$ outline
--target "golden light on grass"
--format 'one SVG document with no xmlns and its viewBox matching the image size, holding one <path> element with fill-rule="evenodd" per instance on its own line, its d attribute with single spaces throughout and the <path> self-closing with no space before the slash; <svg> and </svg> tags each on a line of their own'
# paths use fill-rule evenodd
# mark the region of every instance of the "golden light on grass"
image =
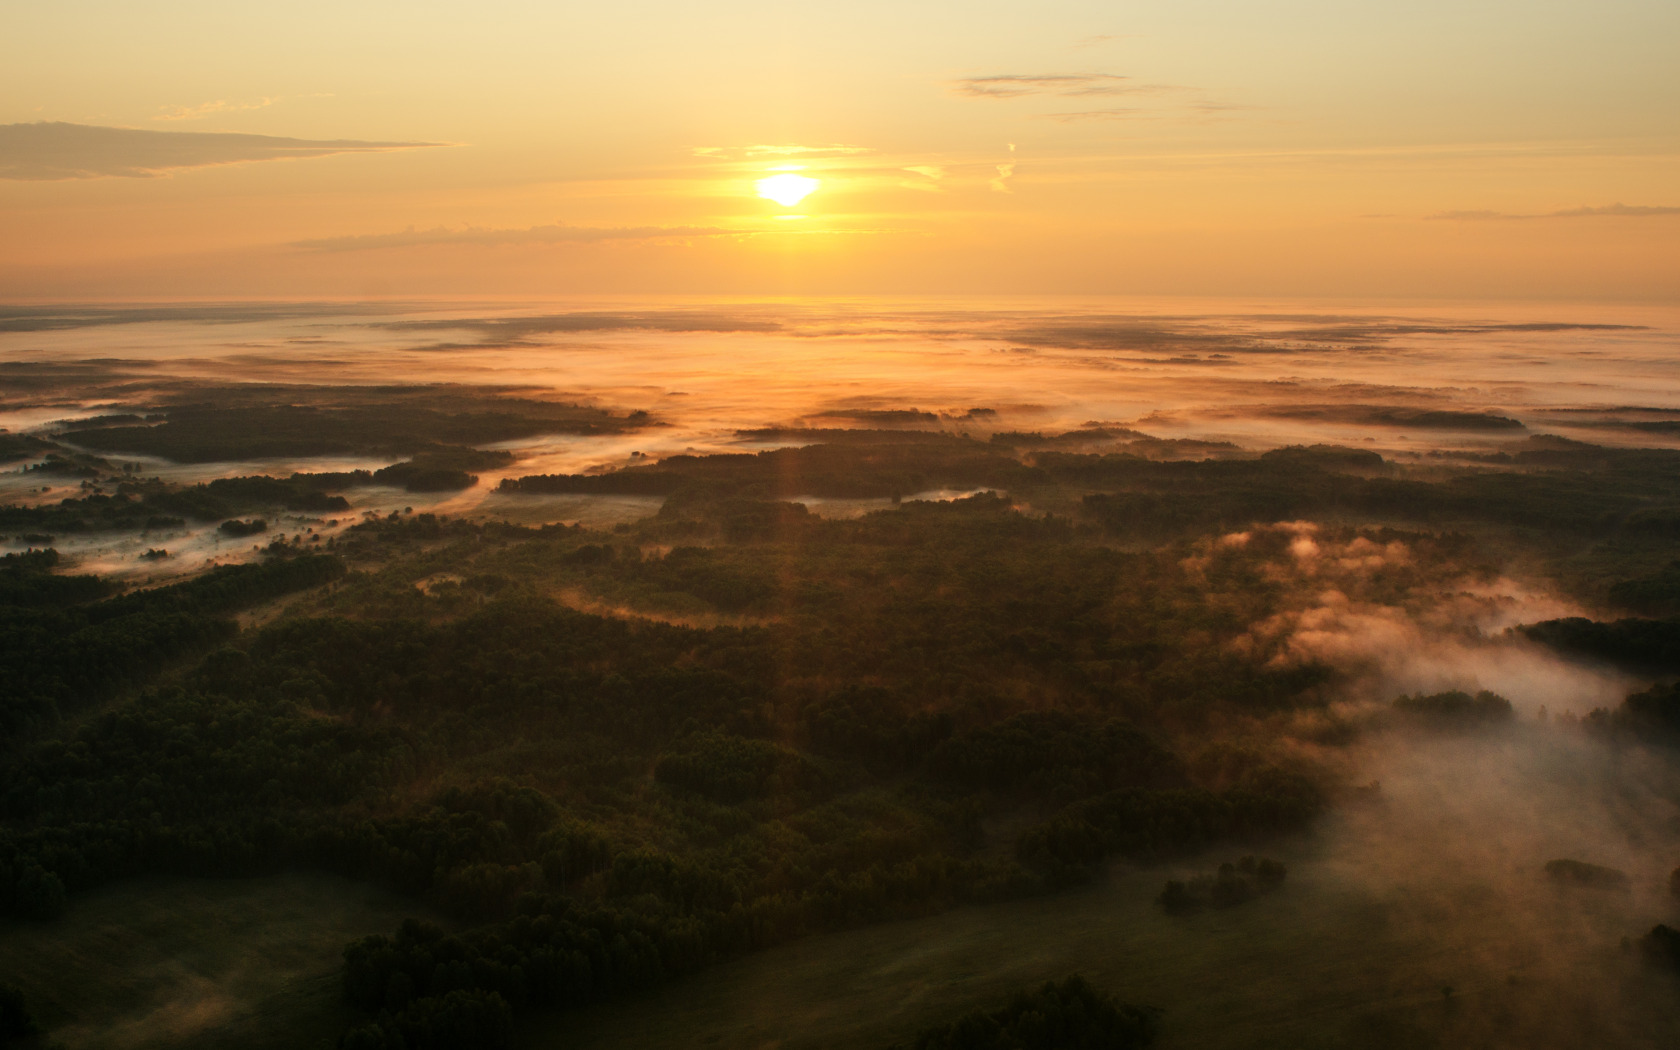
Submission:
<svg viewBox="0 0 1680 1050">
<path fill-rule="evenodd" d="M 805 176 L 791 173 L 781 173 L 757 180 L 756 187 L 759 196 L 787 207 L 796 206 L 819 186 L 819 180 Z"/>
</svg>

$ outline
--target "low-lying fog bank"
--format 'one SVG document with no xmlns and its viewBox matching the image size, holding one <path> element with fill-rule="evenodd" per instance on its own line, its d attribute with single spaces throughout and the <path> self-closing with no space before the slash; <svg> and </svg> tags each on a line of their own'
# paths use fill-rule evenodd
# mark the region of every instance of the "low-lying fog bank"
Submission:
<svg viewBox="0 0 1680 1050">
<path fill-rule="evenodd" d="M 248 382 L 321 384 L 458 383 L 550 391 L 649 410 L 667 427 L 634 441 L 524 442 L 506 446 L 556 458 L 534 464 L 540 471 L 573 470 L 640 451 L 652 455 L 735 447 L 737 429 L 783 424 L 1066 431 L 1095 420 L 1131 424 L 1162 437 L 1234 441 L 1252 448 L 1314 441 L 1363 442 L 1398 453 L 1450 447 L 1487 447 L 1541 429 L 1609 443 L 1674 444 L 1680 383 L 1674 311 L 1651 307 L 1464 305 L 1400 311 L 1293 303 L 993 302 L 867 300 L 803 305 L 714 302 L 459 306 L 369 305 L 350 310 L 304 305 L 280 312 L 209 306 L 149 312 L 65 308 L 61 316 L 13 318 L 0 338 L 11 367 L 0 425 L 18 432 L 134 400 L 173 382 L 225 383 L 231 373 Z"/>
<path fill-rule="evenodd" d="M 473 444 L 505 458 L 473 470 L 477 485 L 442 493 L 363 488 L 347 494 L 353 515 L 401 509 L 607 525 L 653 511 L 658 503 L 595 498 L 548 501 L 496 492 L 503 479 L 624 468 L 678 454 L 746 452 L 819 440 L 837 428 L 936 430 L 1011 443 L 1182 458 L 1246 454 L 1290 444 L 1336 443 L 1370 449 L 1396 462 L 1429 465 L 1517 449 L 1540 431 L 1613 445 L 1680 445 L 1680 374 L 1674 311 L 1648 307 L 1435 306 L 1402 310 L 1294 303 L 1021 300 L 1017 302 L 859 300 L 797 305 L 686 300 L 522 305 L 304 304 L 16 308 L 0 331 L 0 429 L 15 437 L 50 433 L 69 450 L 79 446 L 63 422 L 129 412 L 141 426 L 148 410 L 228 397 L 230 373 L 241 377 L 240 401 L 256 404 L 262 390 L 356 390 L 409 403 L 426 384 L 449 384 L 480 413 L 498 397 L 522 398 L 525 406 L 564 400 L 647 414 L 648 424 L 590 432 L 535 433 Z M 152 578 L 243 555 L 202 530 L 187 528 L 149 538 L 54 537 L 60 549 L 98 571 Z M 234 458 L 188 463 L 122 450 L 97 453 L 141 476 L 187 485 L 228 477 L 379 469 L 400 457 L 392 454 Z M 0 474 L 0 501 L 32 506 L 85 494 L 76 476 L 25 470 L 41 461 L 20 447 Z M 817 514 L 860 514 L 880 502 L 813 499 Z M 321 514 L 285 523 L 291 529 L 331 530 Z M 139 560 L 156 548 L 174 560 Z"/>
</svg>

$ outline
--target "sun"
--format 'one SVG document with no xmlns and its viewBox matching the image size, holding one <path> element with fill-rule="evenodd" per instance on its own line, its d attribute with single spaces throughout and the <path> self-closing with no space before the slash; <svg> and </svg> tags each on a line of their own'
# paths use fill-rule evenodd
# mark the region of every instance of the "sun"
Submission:
<svg viewBox="0 0 1680 1050">
<path fill-rule="evenodd" d="M 785 173 L 770 176 L 757 181 L 756 186 L 759 197 L 777 202 L 786 207 L 796 206 L 819 186 L 819 180 L 797 174 Z"/>
</svg>

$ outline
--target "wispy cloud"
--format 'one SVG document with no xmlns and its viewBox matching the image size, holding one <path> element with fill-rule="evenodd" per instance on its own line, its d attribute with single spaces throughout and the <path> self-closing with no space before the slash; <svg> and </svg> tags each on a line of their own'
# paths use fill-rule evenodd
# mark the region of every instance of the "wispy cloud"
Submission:
<svg viewBox="0 0 1680 1050">
<path fill-rule="evenodd" d="M 1104 73 L 1078 74 L 1006 74 L 966 78 L 952 83 L 953 92 L 964 97 L 987 99 L 1013 99 L 1034 96 L 1066 98 L 1089 98 L 1124 96 L 1159 99 L 1152 104 L 1143 106 L 1117 106 L 1097 109 L 1064 111 L 1037 114 L 1037 118 L 1065 122 L 1089 122 L 1174 117 L 1196 120 L 1218 119 L 1232 113 L 1257 108 L 1200 97 L 1186 100 L 1186 96 L 1197 94 L 1197 89 L 1181 85 L 1137 82 L 1127 76 Z"/>
<path fill-rule="evenodd" d="M 439 143 L 348 140 L 313 140 L 246 134 L 161 131 L 52 122 L 0 125 L 0 179 L 33 180 L 60 180 L 105 177 L 151 177 L 180 169 L 259 161 L 311 158 L 351 152 L 377 152 L 432 147 Z"/>
<path fill-rule="evenodd" d="M 1205 122 L 1212 120 L 1229 119 L 1232 114 L 1259 109 L 1260 107 L 1201 99 L 1184 102 L 1168 101 L 1152 106 L 1111 107 L 1102 109 L 1067 111 L 1039 114 L 1040 118 L 1065 122 L 1105 121 L 1174 118 Z M 1139 94 L 1171 94 L 1187 92 L 1192 89 L 1152 84 L 1147 92 L 1140 90 Z"/>
<path fill-rule="evenodd" d="M 244 112 L 267 108 L 291 98 L 313 99 L 335 97 L 329 91 L 298 96 L 266 96 L 254 99 L 242 100 L 219 99 L 190 106 L 176 105 L 161 107 L 160 112 L 151 118 L 153 121 L 170 122 L 201 119 L 222 114 Z"/>
<path fill-rule="evenodd" d="M 928 192 L 940 192 L 942 188 L 940 184 L 947 174 L 943 167 L 930 165 L 905 166 L 898 170 L 920 176 L 920 178 L 900 180 L 898 184 L 904 188 Z"/>
<path fill-rule="evenodd" d="M 1488 210 L 1472 210 L 1450 211 L 1427 216 L 1431 220 L 1466 221 L 1499 221 L 1596 217 L 1623 217 L 1642 218 L 1680 215 L 1680 206 L 1653 206 L 1617 204 L 1602 206 L 1587 206 L 1542 213 L 1507 213 Z"/>
<path fill-rule="evenodd" d="M 990 186 L 993 191 L 1003 193 L 1013 193 L 1012 187 L 1008 184 L 1015 172 L 1015 157 L 1016 147 L 1014 143 L 1008 143 L 1009 160 L 996 166 L 997 176 L 990 181 Z"/>
<path fill-rule="evenodd" d="M 1123 107 L 1106 109 L 1049 113 L 1040 115 L 1045 119 L 1067 122 L 1146 119 L 1152 119 L 1160 115 L 1160 110 L 1150 110 L 1139 107 Z"/>
<path fill-rule="evenodd" d="M 1199 99 L 1186 104 L 1185 108 L 1193 112 L 1205 115 L 1210 115 L 1259 110 L 1264 107 L 1204 99 Z"/>
<path fill-rule="evenodd" d="M 757 144 L 740 146 L 707 146 L 693 147 L 691 151 L 694 156 L 721 159 L 748 159 L 836 156 L 847 156 L 872 153 L 872 148 L 845 144 Z"/>
<path fill-rule="evenodd" d="M 512 245 L 582 243 L 631 240 L 642 241 L 671 240 L 740 234 L 746 231 L 709 227 L 590 227 L 553 224 L 522 228 L 438 227 L 420 230 L 411 227 L 400 232 L 293 241 L 290 246 L 312 252 L 339 252 L 402 248 L 429 245 Z"/>
<path fill-rule="evenodd" d="M 1545 217 L 1560 218 L 1594 216 L 1612 216 L 1639 217 L 1680 214 L 1680 206 L 1645 206 L 1616 203 L 1608 206 L 1592 207 L 1583 207 L 1558 211 Z"/>
<path fill-rule="evenodd" d="M 258 99 L 245 101 L 231 100 L 216 100 L 192 106 L 167 106 L 162 108 L 159 114 L 152 117 L 153 121 L 178 121 L 199 119 L 217 114 L 248 111 L 266 108 L 280 101 L 279 97 L 264 97 Z"/>
<path fill-rule="evenodd" d="M 1103 73 L 1078 74 L 1005 74 L 963 78 L 952 83 L 952 89 L 959 95 L 976 98 L 1013 98 L 1032 95 L 1045 95 L 1067 97 L 1116 95 L 1136 93 L 1152 93 L 1167 89 L 1162 85 L 1137 84 L 1128 76 Z"/>
</svg>

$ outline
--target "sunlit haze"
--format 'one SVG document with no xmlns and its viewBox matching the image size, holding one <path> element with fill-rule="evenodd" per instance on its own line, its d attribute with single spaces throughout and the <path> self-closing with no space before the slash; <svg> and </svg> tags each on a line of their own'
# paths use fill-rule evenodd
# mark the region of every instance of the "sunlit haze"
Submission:
<svg viewBox="0 0 1680 1050">
<path fill-rule="evenodd" d="M 1380 4 L 1303 0 L 1260 6 L 1224 0 L 1165 3 L 777 3 L 737 0 L 697 6 L 660 0 L 589 6 L 491 0 L 483 4 L 119 2 L 8 4 L 0 22 L 0 292 L 15 297 L 236 297 L 611 292 L 1038 292 L 1672 299 L 1680 266 L 1679 6 L 1660 0 Z M 804 222 L 788 225 L 752 184 L 786 162 L 823 183 Z"/>
<path fill-rule="evenodd" d="M 775 201 L 785 207 L 791 207 L 801 202 L 819 186 L 818 180 L 795 174 L 785 173 L 770 176 L 760 180 L 756 184 L 759 196 Z"/>
</svg>

